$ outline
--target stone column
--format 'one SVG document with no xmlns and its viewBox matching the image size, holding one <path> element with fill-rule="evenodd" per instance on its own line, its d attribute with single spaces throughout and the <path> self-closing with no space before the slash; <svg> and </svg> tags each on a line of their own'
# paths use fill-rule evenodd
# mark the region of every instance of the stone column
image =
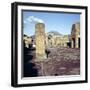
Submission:
<svg viewBox="0 0 90 90">
<path fill-rule="evenodd" d="M 36 45 L 36 58 L 37 60 L 44 59 L 46 58 L 45 49 L 45 25 L 42 23 L 37 23 L 35 26 L 35 31 Z"/>
<path fill-rule="evenodd" d="M 74 48 L 74 42 L 72 38 L 71 41 L 71 48 Z"/>
<path fill-rule="evenodd" d="M 75 40 L 75 48 L 79 48 L 78 41 L 78 37 L 76 37 Z"/>
</svg>

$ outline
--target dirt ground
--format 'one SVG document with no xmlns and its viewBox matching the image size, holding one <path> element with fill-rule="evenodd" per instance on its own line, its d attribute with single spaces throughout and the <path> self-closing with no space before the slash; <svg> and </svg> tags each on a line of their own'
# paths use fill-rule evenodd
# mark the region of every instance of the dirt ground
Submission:
<svg viewBox="0 0 90 90">
<path fill-rule="evenodd" d="M 29 77 L 44 76 L 53 76 L 68 75 L 79 75 L 80 73 L 80 49 L 70 48 L 60 48 L 56 47 L 58 48 L 51 48 L 47 49 L 51 52 L 48 54 L 48 58 L 43 60 L 37 61 L 35 58 L 35 50 L 30 50 L 32 51 L 28 50 L 29 51 L 25 54 L 24 58 L 25 56 L 24 60 L 26 60 L 24 63 L 24 77 Z"/>
</svg>

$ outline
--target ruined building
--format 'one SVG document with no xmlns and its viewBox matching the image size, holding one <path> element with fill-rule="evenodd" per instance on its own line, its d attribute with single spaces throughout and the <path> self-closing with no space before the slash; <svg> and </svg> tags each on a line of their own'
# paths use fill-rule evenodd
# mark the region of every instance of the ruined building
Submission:
<svg viewBox="0 0 90 90">
<path fill-rule="evenodd" d="M 80 23 L 76 23 L 72 25 L 71 34 L 72 35 L 61 35 L 63 36 L 57 35 L 53 35 L 51 34 L 52 35 L 46 34 L 46 38 L 47 46 L 50 47 L 65 47 L 76 48 L 80 48 Z"/>
<path fill-rule="evenodd" d="M 71 36 L 71 47 L 74 48 L 80 48 L 80 23 L 77 23 L 72 25 Z"/>
<path fill-rule="evenodd" d="M 32 42 L 32 38 L 31 38 L 26 35 L 24 35 L 23 38 L 25 47 L 28 48 L 29 48 L 29 46 Z"/>
<path fill-rule="evenodd" d="M 68 43 L 70 42 L 69 35 L 60 36 L 58 35 L 47 35 L 46 43 L 47 41 L 48 43 L 47 42 L 48 45 L 46 46 L 51 47 L 68 47 Z"/>
</svg>

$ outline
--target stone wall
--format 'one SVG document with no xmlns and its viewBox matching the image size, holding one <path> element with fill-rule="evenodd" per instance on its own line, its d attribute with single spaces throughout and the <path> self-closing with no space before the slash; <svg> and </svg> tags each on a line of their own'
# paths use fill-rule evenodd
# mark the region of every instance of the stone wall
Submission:
<svg viewBox="0 0 90 90">
<path fill-rule="evenodd" d="M 49 40 L 47 35 L 47 39 L 46 42 L 48 42 L 48 47 L 68 47 L 67 43 L 69 42 L 69 38 L 67 34 L 66 36 L 52 36 Z"/>
</svg>

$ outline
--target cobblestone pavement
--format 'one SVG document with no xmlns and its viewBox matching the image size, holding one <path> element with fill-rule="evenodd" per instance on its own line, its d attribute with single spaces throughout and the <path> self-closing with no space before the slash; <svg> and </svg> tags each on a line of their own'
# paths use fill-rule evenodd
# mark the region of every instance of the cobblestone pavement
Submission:
<svg viewBox="0 0 90 90">
<path fill-rule="evenodd" d="M 33 69 L 35 69 L 37 73 L 36 77 L 37 76 L 56 76 L 60 75 L 58 76 L 63 75 L 79 75 L 80 73 L 80 49 L 66 48 L 49 48 L 50 54 L 49 52 L 48 58 L 44 60 L 36 61 L 34 57 L 33 60 L 32 60 L 27 63 L 32 63 L 34 64 Z"/>
</svg>

